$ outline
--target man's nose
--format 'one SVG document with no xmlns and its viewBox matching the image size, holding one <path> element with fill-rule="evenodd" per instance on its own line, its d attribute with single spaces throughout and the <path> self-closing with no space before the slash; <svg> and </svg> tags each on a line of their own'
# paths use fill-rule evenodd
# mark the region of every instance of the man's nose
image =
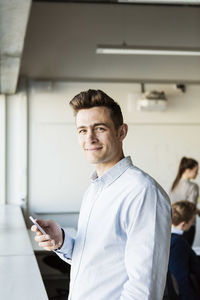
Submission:
<svg viewBox="0 0 200 300">
<path fill-rule="evenodd" d="M 93 142 L 97 140 L 97 138 L 94 130 L 90 129 L 89 129 L 87 133 L 87 137 L 86 135 L 87 141 Z"/>
</svg>

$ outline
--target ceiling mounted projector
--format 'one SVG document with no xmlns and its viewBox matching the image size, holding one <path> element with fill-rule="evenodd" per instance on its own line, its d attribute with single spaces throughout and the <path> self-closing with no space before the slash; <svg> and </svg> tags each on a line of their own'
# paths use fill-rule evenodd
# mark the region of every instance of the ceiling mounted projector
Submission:
<svg viewBox="0 0 200 300">
<path fill-rule="evenodd" d="M 140 111 L 162 111 L 166 110 L 167 106 L 167 99 L 164 92 L 152 91 L 144 93 L 143 93 L 141 98 L 137 101 L 137 109 Z"/>
</svg>

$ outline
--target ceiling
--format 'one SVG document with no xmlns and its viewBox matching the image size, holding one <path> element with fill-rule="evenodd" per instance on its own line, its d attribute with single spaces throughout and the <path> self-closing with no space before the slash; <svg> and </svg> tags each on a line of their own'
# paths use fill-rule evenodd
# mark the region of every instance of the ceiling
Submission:
<svg viewBox="0 0 200 300">
<path fill-rule="evenodd" d="M 31 4 L 31 0 L 10 0 L 8 1 L 4 0 L 0 0 L 0 93 L 5 94 L 10 93 L 14 93 L 16 89 L 19 73 L 20 65 L 22 54 L 23 48 L 26 29 L 30 10 Z"/>
<path fill-rule="evenodd" d="M 21 33 L 21 53 L 19 65 L 21 65 L 19 75 L 29 78 L 79 81 L 149 82 L 189 82 L 200 83 L 200 57 L 193 57 L 134 55 L 103 55 L 94 53 L 98 44 L 121 45 L 124 41 L 129 45 L 151 47 L 183 47 L 200 48 L 200 6 L 174 5 L 119 4 L 111 3 L 82 3 L 91 1 L 49 1 L 41 1 L 37 0 L 32 3 L 29 16 L 28 6 L 25 12 L 18 10 L 18 23 L 24 21 L 24 35 Z M 13 31 L 17 38 L 18 27 Z M 29 0 L 20 0 L 27 4 Z M 26 29 L 26 19 L 28 19 L 28 24 Z M 3 72 L 1 67 L 1 78 Z M 10 2 L 20 2 L 12 0 Z M 21 9 L 26 6 L 21 5 Z M 0 39 L 2 34 L 0 30 Z"/>
</svg>

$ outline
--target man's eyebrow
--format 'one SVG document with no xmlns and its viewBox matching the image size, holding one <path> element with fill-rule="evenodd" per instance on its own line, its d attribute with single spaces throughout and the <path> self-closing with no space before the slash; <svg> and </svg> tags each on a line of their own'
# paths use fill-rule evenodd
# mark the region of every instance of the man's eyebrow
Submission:
<svg viewBox="0 0 200 300">
<path fill-rule="evenodd" d="M 110 128 L 110 126 L 108 124 L 101 122 L 100 123 L 96 123 L 92 124 L 92 127 L 103 126 L 108 127 L 106 128 Z M 80 129 L 88 127 L 89 126 L 83 125 L 76 128 L 79 129 Z"/>
<path fill-rule="evenodd" d="M 88 126 L 81 126 L 77 127 L 77 129 L 79 129 L 87 127 Z"/>
<path fill-rule="evenodd" d="M 104 126 L 108 128 L 109 128 L 109 125 L 105 123 L 101 122 L 102 123 L 97 123 L 93 124 L 94 127 L 99 126 Z"/>
</svg>

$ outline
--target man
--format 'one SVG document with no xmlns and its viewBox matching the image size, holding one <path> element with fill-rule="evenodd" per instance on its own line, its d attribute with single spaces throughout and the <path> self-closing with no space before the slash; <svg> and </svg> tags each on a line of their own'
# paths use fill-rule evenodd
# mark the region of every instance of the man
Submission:
<svg viewBox="0 0 200 300">
<path fill-rule="evenodd" d="M 47 231 L 48 235 L 41 235 L 34 225 L 32 231 L 37 231 L 36 239 L 44 249 L 51 250 L 56 249 L 57 254 L 64 260 L 71 263 L 71 276 L 69 300 L 161 300 L 165 284 L 169 251 L 171 222 L 170 203 L 168 197 L 162 188 L 148 175 L 133 165 L 129 157 L 124 157 L 122 143 L 127 133 L 127 125 L 123 123 L 123 117 L 119 105 L 101 90 L 89 90 L 79 94 L 72 99 L 70 103 L 75 113 L 78 136 L 81 147 L 90 163 L 94 165 L 96 170 L 91 179 L 91 184 L 84 196 L 80 212 L 77 237 L 73 239 L 53 221 L 39 221 L 40 225 Z"/>
</svg>

